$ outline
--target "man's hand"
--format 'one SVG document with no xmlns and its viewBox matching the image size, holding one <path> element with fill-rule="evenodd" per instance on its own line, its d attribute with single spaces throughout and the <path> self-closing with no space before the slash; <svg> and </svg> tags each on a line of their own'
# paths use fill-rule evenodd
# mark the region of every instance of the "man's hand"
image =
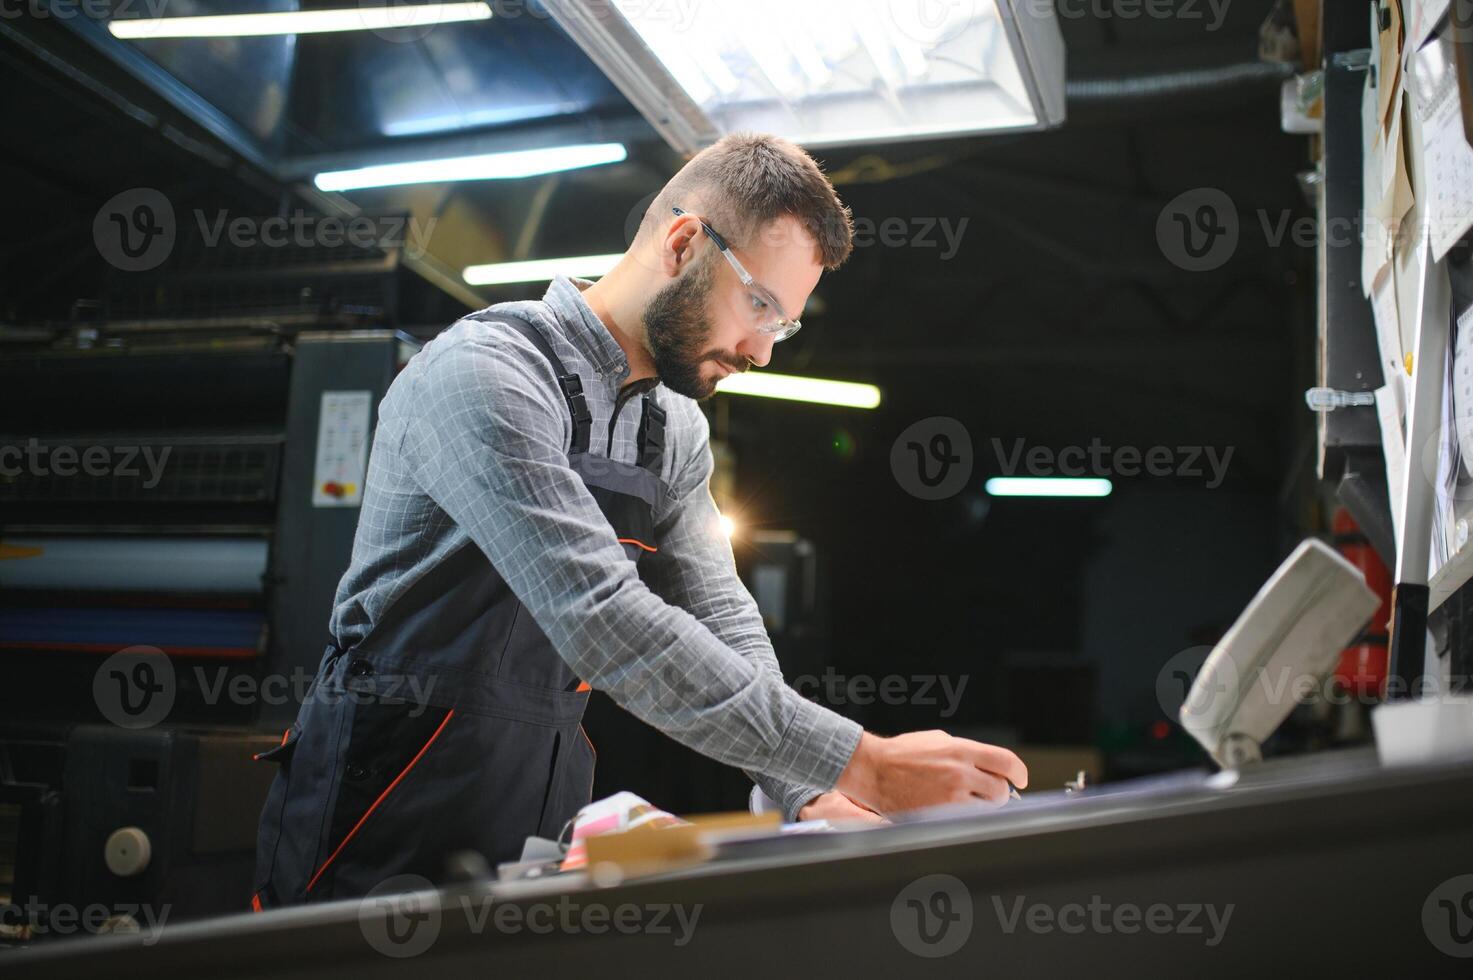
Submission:
<svg viewBox="0 0 1473 980">
<path fill-rule="evenodd" d="M 839 792 L 831 791 L 820 795 L 798 810 L 798 820 L 862 821 L 867 823 L 884 824 L 890 822 L 869 808 Z"/>
<path fill-rule="evenodd" d="M 1023 789 L 1029 780 L 1025 764 L 1008 749 L 951 736 L 937 729 L 885 738 L 866 732 L 837 783 L 835 789 L 883 815 L 928 806 L 984 799 L 1002 805 L 1009 797 L 1009 783 Z"/>
</svg>

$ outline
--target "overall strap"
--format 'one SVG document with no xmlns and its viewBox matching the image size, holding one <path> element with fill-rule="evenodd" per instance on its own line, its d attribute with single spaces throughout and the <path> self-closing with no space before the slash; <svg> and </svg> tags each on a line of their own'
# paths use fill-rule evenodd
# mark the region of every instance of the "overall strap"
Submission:
<svg viewBox="0 0 1473 980">
<path fill-rule="evenodd" d="M 580 377 L 576 374 L 567 371 L 540 330 L 523 318 L 498 311 L 488 316 L 501 320 L 524 336 L 551 364 L 572 418 L 573 432 L 569 453 L 585 453 L 589 445 L 592 417 L 587 405 Z"/>
<path fill-rule="evenodd" d="M 652 394 L 646 394 L 643 399 L 643 410 L 638 430 L 638 465 L 658 475 L 660 473 L 665 440 L 665 430 L 666 412 L 656 403 Z"/>
</svg>

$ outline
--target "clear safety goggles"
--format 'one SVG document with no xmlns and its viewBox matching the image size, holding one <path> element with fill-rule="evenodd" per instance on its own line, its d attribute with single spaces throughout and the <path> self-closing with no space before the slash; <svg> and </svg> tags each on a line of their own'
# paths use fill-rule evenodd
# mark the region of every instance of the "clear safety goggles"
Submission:
<svg viewBox="0 0 1473 980">
<path fill-rule="evenodd" d="M 731 266 L 748 293 L 748 300 L 754 327 L 759 334 L 773 337 L 775 344 L 791 337 L 801 329 L 801 320 L 787 316 L 772 293 L 755 280 L 733 253 L 726 242 L 705 220 L 697 217 L 703 230 Z M 679 217 L 689 213 L 676 206 L 672 212 Z"/>
</svg>

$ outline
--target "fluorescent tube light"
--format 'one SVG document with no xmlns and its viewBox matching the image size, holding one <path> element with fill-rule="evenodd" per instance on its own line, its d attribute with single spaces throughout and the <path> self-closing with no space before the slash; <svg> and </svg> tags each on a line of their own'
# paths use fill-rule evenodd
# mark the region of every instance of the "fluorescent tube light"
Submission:
<svg viewBox="0 0 1473 980">
<path fill-rule="evenodd" d="M 463 272 L 463 278 L 468 284 L 477 286 L 550 281 L 559 276 L 574 278 L 593 279 L 607 274 L 623 257 L 622 253 L 497 263 L 467 267 Z"/>
<path fill-rule="evenodd" d="M 108 30 L 119 39 L 197 38 L 290 35 L 435 26 L 440 24 L 486 20 L 492 17 L 491 7 L 482 0 L 467 2 L 351 7 L 338 9 L 268 12 L 222 15 L 128 18 L 109 21 Z"/>
<path fill-rule="evenodd" d="M 734 131 L 774 132 L 809 146 L 879 142 L 951 134 L 1043 128 L 1060 124 L 1064 117 L 1064 48 L 1053 4 L 1029 0 L 972 0 L 962 3 L 921 0 L 757 0 L 688 4 L 674 16 L 665 4 L 610 4 L 603 0 L 544 0 L 548 10 L 673 147 L 688 153 Z"/>
<path fill-rule="evenodd" d="M 1099 478 L 1060 478 L 996 477 L 986 480 L 985 489 L 989 495 L 1000 497 L 1081 497 L 1098 498 L 1110 495 L 1113 488 L 1111 480 Z"/>
<path fill-rule="evenodd" d="M 436 182 L 447 182 L 492 179 L 512 179 L 622 162 L 628 157 L 625 145 L 618 143 L 574 145 L 450 158 L 378 165 L 349 170 L 320 173 L 314 179 L 315 186 L 324 191 L 342 191 L 374 187 Z"/>
<path fill-rule="evenodd" d="M 873 409 L 881 403 L 881 390 L 873 385 L 841 381 L 777 374 L 764 371 L 750 371 L 730 375 L 718 383 L 717 391 L 726 394 L 739 394 L 856 408 Z"/>
</svg>

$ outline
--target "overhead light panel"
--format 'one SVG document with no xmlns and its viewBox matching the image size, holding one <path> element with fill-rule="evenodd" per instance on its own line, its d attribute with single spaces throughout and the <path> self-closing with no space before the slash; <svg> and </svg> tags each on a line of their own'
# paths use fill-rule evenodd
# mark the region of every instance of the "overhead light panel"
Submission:
<svg viewBox="0 0 1473 980">
<path fill-rule="evenodd" d="M 737 394 L 854 408 L 875 409 L 881 402 L 881 390 L 874 385 L 859 383 L 779 374 L 763 371 L 748 371 L 743 373 L 729 375 L 717 384 L 717 391 L 726 394 Z"/>
<path fill-rule="evenodd" d="M 425 183 L 497 179 L 512 179 L 622 162 L 628 157 L 625 145 L 618 143 L 574 145 L 450 158 L 392 163 L 318 174 L 313 180 L 317 188 L 324 191 L 344 191 L 364 188 Z"/>
<path fill-rule="evenodd" d="M 219 15 L 124 18 L 109 21 L 108 30 L 117 38 L 131 40 L 268 36 L 425 27 L 451 23 L 488 20 L 492 15 L 491 7 L 482 0 L 471 2 L 432 3 L 374 6 L 355 6 L 336 9 L 265 12 Z"/>
<path fill-rule="evenodd" d="M 603 0 L 545 0 L 548 10 L 675 149 L 690 153 L 726 134 L 739 131 L 773 132 L 808 146 L 855 144 L 1055 126 L 1064 119 L 1064 49 L 1053 4 L 1030 0 L 975 0 L 965 3 L 910 0 L 746 0 L 742 3 L 656 4 L 610 4 Z"/>
<path fill-rule="evenodd" d="M 507 262 L 472 266 L 464 269 L 463 278 L 468 284 L 478 286 L 523 283 L 548 282 L 560 276 L 585 279 L 595 279 L 607 274 L 623 257 L 622 252 L 613 254 Z"/>
<path fill-rule="evenodd" d="M 1065 498 L 1069 497 L 1098 498 L 1110 495 L 1114 487 L 1109 479 L 1097 478 L 1046 478 L 1024 477 L 997 477 L 986 480 L 985 489 L 989 495 L 1000 497 L 1042 497 Z"/>
</svg>

